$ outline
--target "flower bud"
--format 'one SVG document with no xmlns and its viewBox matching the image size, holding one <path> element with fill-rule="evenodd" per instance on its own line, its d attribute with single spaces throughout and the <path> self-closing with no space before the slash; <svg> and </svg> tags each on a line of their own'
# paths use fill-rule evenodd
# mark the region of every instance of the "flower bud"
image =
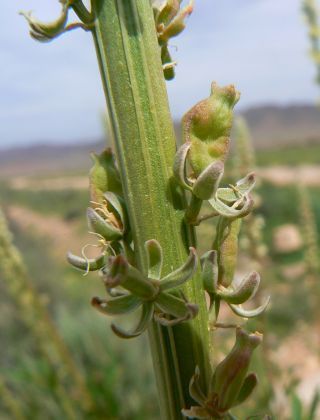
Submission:
<svg viewBox="0 0 320 420">
<path fill-rule="evenodd" d="M 59 35 L 64 31 L 68 16 L 69 1 L 65 0 L 62 0 L 62 10 L 60 15 L 57 20 L 48 23 L 44 23 L 33 17 L 31 12 L 21 12 L 19 13 L 25 17 L 29 24 L 31 37 L 41 42 L 47 42 Z"/>
</svg>

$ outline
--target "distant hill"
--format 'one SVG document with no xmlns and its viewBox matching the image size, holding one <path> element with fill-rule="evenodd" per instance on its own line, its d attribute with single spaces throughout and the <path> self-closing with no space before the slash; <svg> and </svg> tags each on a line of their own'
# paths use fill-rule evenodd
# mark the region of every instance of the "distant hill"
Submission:
<svg viewBox="0 0 320 420">
<path fill-rule="evenodd" d="M 297 105 L 281 106 L 269 105 L 249 109 L 242 113 L 249 125 L 254 143 L 257 149 L 268 149 L 277 147 L 294 146 L 312 144 L 320 144 L 320 109 L 313 105 Z"/>
<path fill-rule="evenodd" d="M 317 144 L 320 145 L 320 110 L 312 105 L 296 105 L 282 106 L 268 105 L 248 109 L 241 113 L 248 121 L 255 147 L 260 150 Z M 79 145 L 75 144 L 63 145 L 38 145 L 8 149 L 0 151 L 0 177 L 4 178 L 17 175 L 36 176 L 40 174 L 57 175 L 62 171 L 72 174 L 86 172 L 91 165 L 89 154 L 92 151 L 101 151 L 104 146 L 104 140 Z M 175 124 L 178 137 L 180 137 L 180 123 Z"/>
</svg>

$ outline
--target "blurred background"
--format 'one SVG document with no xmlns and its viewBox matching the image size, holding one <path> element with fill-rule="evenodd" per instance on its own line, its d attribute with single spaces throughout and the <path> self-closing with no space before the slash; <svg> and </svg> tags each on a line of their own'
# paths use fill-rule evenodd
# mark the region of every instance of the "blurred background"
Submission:
<svg viewBox="0 0 320 420">
<path fill-rule="evenodd" d="M 90 297 L 103 295 L 103 288 L 96 275 L 85 276 L 68 266 L 65 257 L 68 250 L 80 255 L 83 244 L 95 242 L 87 234 L 85 211 L 89 199 L 87 174 L 91 166 L 90 151 L 100 152 L 110 142 L 105 125 L 105 106 L 91 35 L 79 29 L 66 34 L 47 44 L 37 43 L 29 37 L 26 21 L 17 13 L 21 10 L 33 10 L 36 16 L 46 21 L 57 17 L 61 7 L 57 0 L 13 0 L 3 2 L 0 32 L 0 196 L 2 213 L 0 223 L 0 419 L 159 419 L 159 413 L 151 363 L 144 336 L 129 342 L 118 339 L 110 332 L 109 321 L 90 307 Z M 272 304 L 262 320 L 250 321 L 249 328 L 262 330 L 266 334 L 263 347 L 253 361 L 260 378 L 260 386 L 254 398 L 238 412 L 239 418 L 262 418 L 267 413 L 275 419 L 316 419 L 320 373 L 319 357 L 320 329 L 320 111 L 317 105 L 319 94 L 319 29 L 316 25 L 318 1 L 309 0 L 197 0 L 186 30 L 171 42 L 170 52 L 177 63 L 176 78 L 167 84 L 171 109 L 179 138 L 181 117 L 195 103 L 209 94 L 211 81 L 216 80 L 220 85 L 234 83 L 242 96 L 237 106 L 232 150 L 227 166 L 225 183 L 233 182 L 254 170 L 259 180 L 255 198 L 256 210 L 242 225 L 238 277 L 254 268 L 261 273 L 264 294 L 271 294 Z M 214 236 L 214 221 L 198 228 L 199 247 L 203 252 Z M 233 336 L 218 333 L 221 350 L 217 360 L 232 346 Z"/>
</svg>

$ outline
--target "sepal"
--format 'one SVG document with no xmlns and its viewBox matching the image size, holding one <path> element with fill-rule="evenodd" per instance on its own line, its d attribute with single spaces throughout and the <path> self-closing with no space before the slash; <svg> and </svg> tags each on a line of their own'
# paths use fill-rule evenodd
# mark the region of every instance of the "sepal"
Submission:
<svg viewBox="0 0 320 420">
<path fill-rule="evenodd" d="M 239 328 L 236 329 L 236 341 L 230 353 L 226 356 L 224 360 L 217 365 L 211 379 L 208 395 L 206 395 L 201 388 L 199 381 L 200 373 L 198 367 L 190 381 L 189 388 L 190 395 L 200 406 L 194 406 L 189 409 L 183 409 L 182 412 L 185 416 L 192 418 L 230 418 L 229 410 L 245 401 L 250 396 L 257 384 L 257 378 L 255 374 L 251 374 L 247 375 L 253 352 L 262 340 L 262 335 L 259 333 L 250 334 Z"/>
<path fill-rule="evenodd" d="M 216 306 L 216 318 L 219 312 L 219 306 L 221 300 L 225 301 L 233 312 L 237 315 L 244 318 L 253 318 L 263 313 L 266 309 L 270 301 L 270 297 L 268 297 L 262 305 L 252 310 L 246 310 L 240 306 L 255 296 L 260 284 L 260 275 L 256 272 L 252 272 L 243 279 L 238 286 L 233 279 L 231 283 L 228 287 L 224 287 L 219 281 L 218 251 L 212 250 L 206 253 L 201 257 L 202 275 L 202 281 L 204 289 L 210 296 L 210 309 L 214 303 Z"/>
<path fill-rule="evenodd" d="M 246 310 L 240 306 L 231 304 L 229 305 L 232 311 L 237 315 L 244 318 L 252 318 L 261 315 L 265 311 L 269 304 L 270 300 L 270 296 L 268 296 L 265 301 L 262 305 L 254 309 L 250 310 Z"/>
<path fill-rule="evenodd" d="M 194 183 L 193 187 L 193 191 L 192 191 L 194 195 L 202 200 L 208 200 L 215 195 L 219 185 L 224 172 L 224 166 L 223 162 L 218 160 L 209 165 L 206 169 L 202 172 Z"/>
<path fill-rule="evenodd" d="M 131 295 L 126 295 L 122 296 L 119 296 L 112 299 L 107 300 L 97 297 L 93 297 L 91 301 L 92 306 L 99 310 L 102 313 L 110 316 L 115 315 L 119 315 L 131 312 L 140 306 L 142 302 L 138 297 Z"/>
<path fill-rule="evenodd" d="M 101 312 L 107 315 L 112 315 L 126 313 L 142 305 L 142 312 L 140 320 L 136 328 L 132 331 L 127 332 L 113 324 L 111 329 L 121 338 L 132 338 L 141 334 L 147 327 L 152 318 L 163 326 L 172 326 L 190 320 L 198 314 L 198 306 L 187 301 L 178 287 L 192 277 L 197 265 L 197 258 L 195 250 L 191 248 L 187 261 L 178 269 L 161 279 L 161 271 L 163 259 L 161 246 L 155 239 L 145 242 L 145 248 L 148 259 L 147 275 L 144 274 L 134 267 L 130 265 L 123 255 L 108 258 L 107 264 L 100 270 L 105 286 L 112 299 L 106 300 L 94 297 L 92 304 Z M 120 289 L 124 289 L 131 294 L 122 293 Z M 171 288 L 176 294 L 170 293 Z"/>
<path fill-rule="evenodd" d="M 87 272 L 88 271 L 95 271 L 100 269 L 105 266 L 106 262 L 106 258 L 103 254 L 93 259 L 88 259 L 75 255 L 70 252 L 67 253 L 67 258 L 68 262 L 76 268 Z"/>
<path fill-rule="evenodd" d="M 148 277 L 152 279 L 159 280 L 161 276 L 162 269 L 163 263 L 163 253 L 162 248 L 158 241 L 157 241 L 153 239 L 148 241 L 145 244 L 145 248 L 147 256 L 148 268 Z"/>
<path fill-rule="evenodd" d="M 32 16 L 32 12 L 25 12 L 21 11 L 20 14 L 25 17 L 25 18 L 29 24 L 31 37 L 41 42 L 46 42 L 50 41 L 59 35 L 64 32 L 68 17 L 68 10 L 70 6 L 70 1 L 66 0 L 59 0 L 62 5 L 62 9 L 60 15 L 57 20 L 48 23 L 44 23 L 40 21 Z"/>
<path fill-rule="evenodd" d="M 112 330 L 118 337 L 126 339 L 134 338 L 142 334 L 148 327 L 152 319 L 153 313 L 153 307 L 151 303 L 147 302 L 143 304 L 141 316 L 138 325 L 131 331 L 126 331 L 118 326 L 114 325 L 116 324 L 111 324 L 111 328 Z"/>
<path fill-rule="evenodd" d="M 222 286 L 218 287 L 217 293 L 219 297 L 228 303 L 235 304 L 241 304 L 254 297 L 258 289 L 260 282 L 260 275 L 256 272 L 252 272 L 242 280 L 242 282 L 234 289 L 230 288 L 225 288 Z"/>
<path fill-rule="evenodd" d="M 107 241 L 113 241 L 121 239 L 123 235 L 123 231 L 118 227 L 117 227 L 112 223 L 101 216 L 97 211 L 90 207 L 87 210 L 87 216 L 88 226 L 90 230 L 100 235 Z"/>
<path fill-rule="evenodd" d="M 190 252 L 188 258 L 184 264 L 179 268 L 166 276 L 161 280 L 160 285 L 160 290 L 165 291 L 169 289 L 175 289 L 183 284 L 193 276 L 197 267 L 197 256 L 196 252 L 194 248 L 190 247 Z"/>
<path fill-rule="evenodd" d="M 122 255 L 119 255 L 115 257 L 110 257 L 110 267 L 103 271 L 104 277 L 104 281 L 106 286 L 120 286 L 142 299 L 152 300 L 156 295 L 158 293 L 158 289 L 138 270 L 130 265 Z"/>
</svg>

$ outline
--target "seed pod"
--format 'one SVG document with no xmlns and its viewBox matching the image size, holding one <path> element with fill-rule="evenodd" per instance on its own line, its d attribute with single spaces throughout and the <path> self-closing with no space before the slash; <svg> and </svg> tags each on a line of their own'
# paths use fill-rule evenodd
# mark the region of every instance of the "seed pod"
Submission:
<svg viewBox="0 0 320 420">
<path fill-rule="evenodd" d="M 240 98 L 240 94 L 236 90 L 233 85 L 220 88 L 216 83 L 213 82 L 210 97 L 201 101 L 197 104 L 184 116 L 182 121 L 184 142 L 190 142 L 191 146 L 189 154 L 189 160 L 196 177 L 212 163 L 218 160 L 224 162 L 226 158 L 229 148 L 229 140 L 233 117 L 233 108 Z"/>
<path fill-rule="evenodd" d="M 217 239 L 215 245 L 218 251 L 218 256 L 219 278 L 218 283 L 226 287 L 230 286 L 232 282 L 236 265 L 237 260 L 238 248 L 238 236 L 241 224 L 241 219 L 229 220 L 221 218 L 219 222 L 218 229 Z"/>
<path fill-rule="evenodd" d="M 210 395 L 217 403 L 218 412 L 222 414 L 225 413 L 234 406 L 245 382 L 253 351 L 262 342 L 262 335 L 259 333 L 250 334 L 240 328 L 237 328 L 235 345 L 229 354 L 216 368 L 211 382 L 210 391 Z"/>
<path fill-rule="evenodd" d="M 106 149 L 99 155 L 92 153 L 91 156 L 93 160 L 94 164 L 90 171 L 89 175 L 90 183 L 90 197 L 93 202 L 97 203 L 101 203 L 104 198 L 103 194 L 109 191 L 113 192 L 121 196 L 122 191 L 119 173 L 117 168 L 116 168 L 114 156 L 111 149 Z"/>
</svg>

